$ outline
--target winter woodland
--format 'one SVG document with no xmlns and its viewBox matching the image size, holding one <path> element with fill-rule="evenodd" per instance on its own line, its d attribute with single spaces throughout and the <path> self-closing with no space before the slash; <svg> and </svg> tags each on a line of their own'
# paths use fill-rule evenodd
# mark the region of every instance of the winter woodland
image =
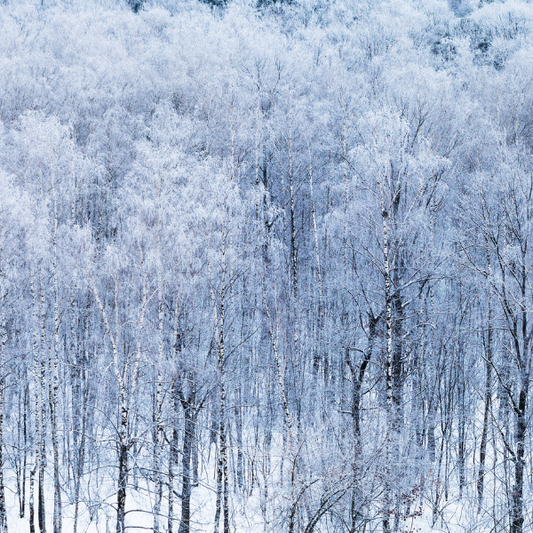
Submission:
<svg viewBox="0 0 533 533">
<path fill-rule="evenodd" d="M 130 1 L 7 0 L 0 8 L 0 533 L 132 533 L 400 533 L 525 533 L 533 531 L 532 361 L 533 357 L 533 6 L 526 1 L 360 0 L 235 0 L 201 3 L 192 0 Z"/>
</svg>

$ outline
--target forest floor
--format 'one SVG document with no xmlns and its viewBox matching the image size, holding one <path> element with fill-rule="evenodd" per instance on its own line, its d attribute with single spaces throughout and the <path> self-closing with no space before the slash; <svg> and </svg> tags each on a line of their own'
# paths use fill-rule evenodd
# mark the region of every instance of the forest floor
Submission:
<svg viewBox="0 0 533 533">
<path fill-rule="evenodd" d="M 455 502 L 442 505 L 434 525 L 432 505 L 428 502 L 422 505 L 422 515 L 410 518 L 400 524 L 400 532 L 406 533 L 476 533 L 483 530 L 472 515 L 473 508 Z M 216 500 L 215 463 L 212 459 L 210 464 L 204 464 L 201 473 L 205 476 L 197 487 L 193 489 L 191 510 L 191 531 L 197 533 L 210 532 L 213 528 Z M 79 510 L 78 533 L 113 533 L 116 526 L 114 483 L 109 481 L 100 487 L 100 494 L 109 494 L 109 497 L 98 501 L 80 503 Z M 250 495 L 231 495 L 231 531 L 235 533 L 254 533 L 277 532 L 278 527 L 268 523 L 261 510 L 260 494 L 257 489 Z M 153 531 L 154 523 L 152 511 L 153 505 L 153 495 L 147 489 L 147 481 L 139 477 L 137 490 L 132 486 L 127 495 L 127 511 L 126 526 L 131 531 Z M 24 517 L 20 518 L 18 498 L 14 491 L 7 491 L 6 500 L 8 511 L 8 527 L 10 532 L 22 533 L 29 530 L 27 508 Z M 74 504 L 68 502 L 67 494 L 63 494 L 63 532 L 70 532 L 74 531 Z M 46 492 L 47 498 L 47 509 L 46 523 L 47 531 L 53 531 L 53 503 L 52 499 L 53 487 L 50 479 Z M 175 531 L 179 523 L 179 503 L 175 503 Z M 160 531 L 167 531 L 167 520 L 163 516 L 160 523 Z M 381 531 L 380 524 L 374 524 L 369 531 Z M 14 478 L 9 486 L 16 486 Z M 328 530 L 317 528 L 317 533 Z"/>
</svg>

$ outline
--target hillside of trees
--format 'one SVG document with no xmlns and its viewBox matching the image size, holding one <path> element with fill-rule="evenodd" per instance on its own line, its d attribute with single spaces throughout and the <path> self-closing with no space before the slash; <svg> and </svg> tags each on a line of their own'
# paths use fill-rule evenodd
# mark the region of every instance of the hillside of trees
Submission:
<svg viewBox="0 0 533 533">
<path fill-rule="evenodd" d="M 188 0 L 154 2 L 11 0 L 0 6 L 0 533 L 130 533 L 343 533 L 456 532 L 527 533 L 533 530 L 532 358 L 533 354 L 533 5 L 521 1 L 401 0 L 235 0 L 198 3 Z"/>
</svg>

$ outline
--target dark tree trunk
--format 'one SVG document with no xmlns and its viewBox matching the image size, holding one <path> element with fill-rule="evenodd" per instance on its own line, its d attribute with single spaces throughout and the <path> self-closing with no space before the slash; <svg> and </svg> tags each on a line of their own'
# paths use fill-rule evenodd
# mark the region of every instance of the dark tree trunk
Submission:
<svg viewBox="0 0 533 533">
<path fill-rule="evenodd" d="M 190 533 L 190 508 L 192 488 L 191 463 L 193 447 L 195 418 L 194 414 L 194 395 L 183 402 L 185 422 L 183 440 L 182 463 L 182 480 L 181 503 L 181 518 L 178 533 Z"/>
<path fill-rule="evenodd" d="M 376 335 L 376 328 L 381 316 L 376 317 L 370 311 L 369 318 L 368 345 L 358 369 L 353 366 L 351 362 L 349 350 L 347 348 L 346 358 L 352 377 L 353 384 L 352 389 L 352 418 L 354 445 L 353 470 L 353 484 L 350 508 L 351 522 L 350 533 L 355 533 L 360 515 L 361 498 L 359 465 L 361 456 L 361 407 L 362 387 L 366 371 L 372 357 L 374 343 Z"/>
<path fill-rule="evenodd" d="M 125 522 L 126 495 L 128 478 L 128 453 L 127 436 L 128 414 L 126 407 L 122 406 L 121 425 L 121 429 L 120 438 L 118 446 L 119 464 L 117 491 L 117 514 L 116 533 L 126 533 Z"/>
<path fill-rule="evenodd" d="M 520 392 L 516 426 L 516 454 L 514 460 L 515 475 L 513 491 L 512 490 L 511 524 L 510 533 L 522 533 L 524 521 L 523 502 L 524 469 L 525 465 L 525 443 L 527 428 L 526 412 L 527 396 L 527 389 L 522 389 Z"/>
<path fill-rule="evenodd" d="M 34 499 L 34 488 L 35 468 L 30 471 L 29 494 L 29 527 L 30 533 L 35 533 L 35 522 Z"/>
<path fill-rule="evenodd" d="M 485 345 L 486 358 L 485 363 L 486 378 L 485 385 L 485 399 L 483 425 L 480 445 L 479 458 L 479 466 L 477 484 L 478 506 L 478 513 L 480 513 L 482 507 L 484 490 L 485 470 L 486 453 L 488 434 L 489 417 L 491 408 L 492 388 L 492 339 L 493 335 L 492 314 L 492 308 L 490 296 L 489 295 L 488 308 L 488 328 Z"/>
<path fill-rule="evenodd" d="M 394 431 L 398 434 L 400 433 L 403 425 L 403 383 L 404 379 L 403 374 L 403 355 L 404 351 L 403 346 L 402 330 L 403 314 L 403 300 L 402 295 L 398 287 L 400 283 L 398 269 L 395 269 L 393 278 L 396 289 L 392 296 L 393 317 L 392 326 L 393 345 L 392 362 L 392 400 L 394 408 L 393 417 L 394 417 L 393 424 Z"/>
<path fill-rule="evenodd" d="M 38 475 L 38 517 L 39 529 L 41 533 L 46 533 L 45 514 L 45 509 L 44 486 L 44 462 L 42 458 L 41 458 L 39 470 Z"/>
</svg>

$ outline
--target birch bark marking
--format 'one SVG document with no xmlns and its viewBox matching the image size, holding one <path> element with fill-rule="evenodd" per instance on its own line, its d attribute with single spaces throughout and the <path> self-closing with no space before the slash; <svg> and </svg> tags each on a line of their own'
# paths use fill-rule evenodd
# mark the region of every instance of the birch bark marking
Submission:
<svg viewBox="0 0 533 533">
<path fill-rule="evenodd" d="M 156 478 L 156 494 L 154 508 L 154 522 L 153 529 L 154 533 L 159 533 L 159 516 L 161 511 L 161 507 L 163 492 L 163 478 L 161 469 L 162 465 L 162 450 L 164 433 L 162 415 L 163 396 L 162 385 L 163 378 L 162 373 L 163 351 L 164 351 L 163 338 L 163 321 L 164 317 L 163 308 L 162 279 L 159 275 L 158 300 L 158 350 L 156 391 L 155 400 L 155 429 L 154 452 L 154 471 Z"/>
<path fill-rule="evenodd" d="M 171 404 L 172 422 L 172 435 L 170 443 L 170 449 L 168 469 L 169 486 L 168 489 L 168 533 L 173 533 L 174 515 L 174 466 L 177 462 L 178 452 L 178 435 L 177 422 L 178 416 L 177 381 L 175 377 L 172 384 Z M 178 346 L 179 306 L 179 299 L 178 294 L 175 295 L 173 331 L 172 344 L 172 361 L 176 365 L 179 348 Z"/>
<path fill-rule="evenodd" d="M 293 139 L 292 118 L 292 114 L 289 115 L 289 135 L 288 139 L 289 147 L 289 176 L 290 210 L 289 214 L 290 228 L 290 246 L 291 268 L 292 292 L 295 306 L 298 296 L 298 284 L 297 261 L 296 235 L 295 218 L 295 203 L 294 180 L 293 157 Z M 294 341 L 296 346 L 298 340 L 297 333 L 297 329 L 295 326 L 295 337 Z"/>
<path fill-rule="evenodd" d="M 58 375 L 60 343 L 59 336 L 60 319 L 59 300 L 58 272 L 57 257 L 57 238 L 58 222 L 57 203 L 56 199 L 57 193 L 54 187 L 54 218 L 53 241 L 53 275 L 54 297 L 54 327 L 52 352 L 53 352 L 52 380 L 51 417 L 52 446 L 53 454 L 54 478 L 54 500 L 53 523 L 54 533 L 61 533 L 62 527 L 61 498 L 61 486 L 59 474 L 59 454 L 58 431 L 58 407 L 59 403 L 58 399 L 59 379 Z"/>
<path fill-rule="evenodd" d="M 226 248 L 225 235 L 222 247 L 222 261 L 221 284 L 219 312 L 213 288 L 211 292 L 215 327 L 215 340 L 217 348 L 219 378 L 220 380 L 220 407 L 219 436 L 220 446 L 217 467 L 217 499 L 216 503 L 214 532 L 218 533 L 221 510 L 223 514 L 223 533 L 229 533 L 229 490 L 227 448 L 226 421 L 226 385 L 225 362 L 225 301 L 228 288 L 226 284 L 227 270 Z"/>
<path fill-rule="evenodd" d="M 386 449 L 386 472 L 383 515 L 383 533 L 390 533 L 390 526 L 389 517 L 391 513 L 390 500 L 391 502 L 391 489 L 390 482 L 391 472 L 393 420 L 393 377 L 392 373 L 393 359 L 393 320 L 392 311 L 393 303 L 391 286 L 390 227 L 390 213 L 391 205 L 387 205 L 385 195 L 385 189 L 383 181 L 383 176 L 379 182 L 380 190 L 381 212 L 382 220 L 384 268 L 383 274 L 384 282 L 385 306 L 386 328 L 386 412 L 387 418 L 386 441 L 385 445 Z"/>
<path fill-rule="evenodd" d="M 30 532 L 35 533 L 34 514 L 34 502 L 33 493 L 35 472 L 40 472 L 42 459 L 41 454 L 41 405 L 42 397 L 39 377 L 40 371 L 39 332 L 38 302 L 33 275 L 30 273 L 30 288 L 32 299 L 33 337 L 32 347 L 34 368 L 33 370 L 34 388 L 34 430 L 33 453 L 35 460 L 30 479 Z M 40 511 L 38 508 L 38 515 Z"/>
<path fill-rule="evenodd" d="M 184 413 L 184 429 L 182 459 L 182 465 L 181 518 L 178 533 L 189 533 L 190 529 L 190 521 L 191 515 L 190 508 L 192 489 L 191 463 L 196 420 L 196 391 L 194 382 L 194 378 L 190 373 L 186 373 L 185 382 L 189 381 L 191 388 L 185 397 L 184 391 L 178 386 L 176 379 L 175 393 L 181 402 Z M 183 384 L 183 379 L 180 383 Z"/>
<path fill-rule="evenodd" d="M 485 399 L 483 423 L 479 454 L 479 464 L 477 484 L 478 508 L 477 512 L 480 514 L 483 501 L 485 478 L 485 466 L 489 419 L 491 409 L 492 387 L 493 344 L 493 316 L 492 295 L 489 289 L 488 300 L 488 305 L 487 330 L 486 339 L 484 339 L 485 351 L 485 370 L 486 374 L 485 387 Z M 486 251 L 488 275 L 491 278 L 492 272 L 490 254 L 487 247 L 487 253 Z"/>
<path fill-rule="evenodd" d="M 0 302 L 2 309 L 0 316 L 1 338 L 0 371 L 0 532 L 7 533 L 8 529 L 4 481 L 4 437 L 3 433 L 4 417 L 4 400 L 5 378 L 5 354 L 7 339 L 6 320 L 5 318 L 4 303 L 5 296 L 3 282 L 3 250 L 0 250 L 0 286 L 2 302 Z"/>
<path fill-rule="evenodd" d="M 30 533 L 35 533 L 34 500 L 34 485 L 35 471 L 35 467 L 30 470 L 29 487 L 29 527 Z"/>
<path fill-rule="evenodd" d="M 40 300 L 39 304 L 40 308 L 41 329 L 40 350 L 40 403 L 40 439 L 39 443 L 40 449 L 40 459 L 38 477 L 38 514 L 39 528 L 42 533 L 46 533 L 45 505 L 44 488 L 44 484 L 46 461 L 46 409 L 45 405 L 46 389 L 46 356 L 45 351 L 47 346 L 46 335 L 45 293 L 42 280 L 40 280 Z"/>
</svg>

